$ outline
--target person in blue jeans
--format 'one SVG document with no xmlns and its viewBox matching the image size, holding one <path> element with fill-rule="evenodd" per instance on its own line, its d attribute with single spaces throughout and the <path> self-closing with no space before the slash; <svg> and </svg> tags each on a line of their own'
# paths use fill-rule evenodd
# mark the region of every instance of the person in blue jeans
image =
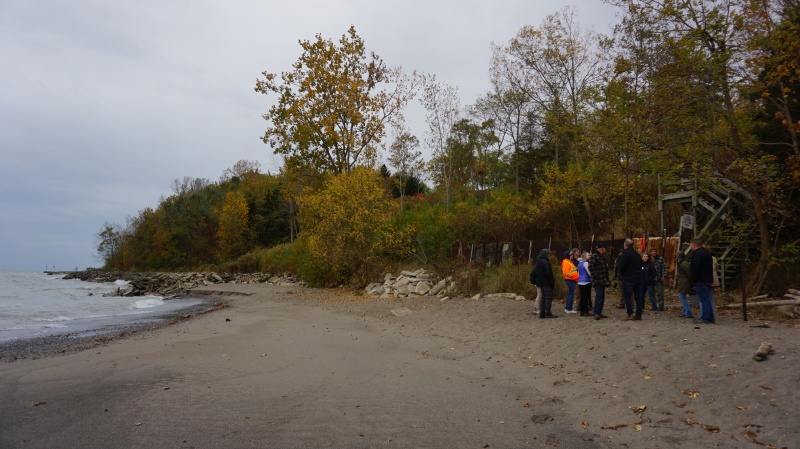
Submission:
<svg viewBox="0 0 800 449">
<path fill-rule="evenodd" d="M 604 305 L 605 289 L 611 285 L 609 274 L 609 266 L 605 256 L 607 248 L 603 245 L 598 245 L 595 252 L 591 257 L 589 261 L 589 271 L 591 274 L 591 280 L 595 293 L 595 299 L 592 314 L 596 320 L 608 317 L 602 314 Z"/>
<path fill-rule="evenodd" d="M 690 263 L 692 252 L 691 250 L 687 255 L 682 251 L 678 251 L 676 270 L 676 287 L 683 310 L 681 316 L 683 318 L 694 318 L 690 303 L 687 296 L 692 294 L 693 289 L 691 280 Z"/>
<path fill-rule="evenodd" d="M 692 281 L 696 290 L 700 304 L 700 320 L 695 320 L 695 323 L 715 324 L 715 316 L 713 302 L 713 258 L 709 251 L 703 247 L 703 241 L 698 238 L 691 239 L 691 247 L 693 252 L 690 264 L 690 269 Z"/>
<path fill-rule="evenodd" d="M 578 267 L 578 261 L 577 259 L 580 254 L 580 250 L 574 247 L 572 250 L 564 253 L 564 258 L 561 263 L 562 274 L 567 287 L 567 296 L 566 300 L 565 313 L 569 314 L 576 313 L 573 309 L 573 305 L 577 284 L 579 278 Z"/>
</svg>

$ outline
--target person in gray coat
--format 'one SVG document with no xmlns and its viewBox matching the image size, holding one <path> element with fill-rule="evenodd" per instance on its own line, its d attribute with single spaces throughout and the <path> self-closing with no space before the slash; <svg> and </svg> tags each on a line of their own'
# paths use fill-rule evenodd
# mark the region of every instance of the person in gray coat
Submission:
<svg viewBox="0 0 800 449">
<path fill-rule="evenodd" d="M 555 282 L 552 267 L 550 263 L 549 256 L 550 250 L 545 248 L 541 250 L 535 269 L 535 285 L 542 289 L 542 301 L 539 315 L 540 319 L 547 318 L 556 318 L 557 316 L 552 314 L 551 310 L 553 295 L 553 289 Z"/>
</svg>

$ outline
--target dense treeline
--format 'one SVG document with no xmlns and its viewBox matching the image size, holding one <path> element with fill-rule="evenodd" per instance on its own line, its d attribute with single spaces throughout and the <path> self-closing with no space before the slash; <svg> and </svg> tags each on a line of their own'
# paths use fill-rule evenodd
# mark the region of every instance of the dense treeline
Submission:
<svg viewBox="0 0 800 449">
<path fill-rule="evenodd" d="M 797 186 L 800 176 L 800 104 L 800 0 L 702 0 L 698 1 L 610 0 L 609 7 L 618 7 L 622 18 L 609 37 L 581 29 L 570 7 L 549 16 L 539 25 L 522 27 L 506 44 L 493 47 L 490 90 L 473 105 L 462 108 L 457 89 L 430 76 L 388 67 L 351 28 L 337 42 L 321 37 L 301 42 L 301 56 L 288 73 L 264 73 L 255 90 L 276 99 L 264 116 L 268 124 L 263 140 L 285 159 L 280 174 L 261 174 L 256 163 L 242 161 L 225 172 L 218 183 L 188 178 L 173 184 L 174 194 L 120 226 L 108 223 L 101 232 L 99 250 L 109 268 L 146 270 L 187 269 L 213 265 L 228 269 L 293 269 L 318 284 L 364 281 L 392 264 L 411 262 L 445 264 L 453 261 L 459 244 L 486 241 L 518 242 L 545 237 L 568 241 L 663 232 L 656 197 L 682 179 L 692 179 L 697 190 L 727 183 L 738 186 L 752 205 L 752 216 L 738 232 L 753 234 L 757 256 L 749 267 L 751 287 L 764 289 L 771 273 L 785 277 L 800 251 Z M 416 135 L 404 125 L 403 108 L 417 99 L 426 109 L 428 129 Z M 676 233 L 683 210 L 678 205 L 665 211 L 664 226 L 669 234 Z M 421 147 L 431 156 L 423 161 Z"/>
</svg>

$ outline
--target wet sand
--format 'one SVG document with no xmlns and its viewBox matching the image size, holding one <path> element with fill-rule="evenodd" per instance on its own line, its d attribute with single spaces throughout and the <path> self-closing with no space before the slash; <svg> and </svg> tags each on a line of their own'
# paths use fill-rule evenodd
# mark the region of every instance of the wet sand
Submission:
<svg viewBox="0 0 800 449">
<path fill-rule="evenodd" d="M 478 448 L 563 447 L 567 448 L 800 447 L 800 411 L 797 388 L 800 377 L 800 341 L 797 328 L 758 321 L 742 322 L 738 316 L 720 316 L 716 325 L 696 325 L 672 312 L 648 314 L 639 322 L 622 321 L 623 311 L 607 308 L 608 319 L 600 320 L 572 315 L 542 321 L 532 314 L 532 302 L 503 299 L 435 299 L 379 300 L 340 291 L 271 286 L 228 284 L 207 289 L 250 295 L 225 297 L 230 307 L 157 329 L 143 330 L 62 355 L 0 363 L 0 447 L 80 447 L 291 448 L 319 447 Z M 751 359 L 761 342 L 772 342 L 775 353 L 761 363 Z"/>
</svg>

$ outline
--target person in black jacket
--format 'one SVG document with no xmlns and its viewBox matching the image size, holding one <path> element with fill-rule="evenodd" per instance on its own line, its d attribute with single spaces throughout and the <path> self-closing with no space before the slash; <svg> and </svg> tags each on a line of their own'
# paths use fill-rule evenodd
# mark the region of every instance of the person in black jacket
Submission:
<svg viewBox="0 0 800 449">
<path fill-rule="evenodd" d="M 553 273 L 549 258 L 549 249 L 542 249 L 538 258 L 535 269 L 535 285 L 542 289 L 542 299 L 541 306 L 539 310 L 539 315 L 540 319 L 547 318 L 555 318 L 558 316 L 551 314 L 551 308 L 553 296 L 553 289 L 555 282 Z"/>
<path fill-rule="evenodd" d="M 646 253 L 642 255 L 642 297 L 647 294 L 651 302 L 651 311 L 658 311 L 659 307 L 656 300 L 655 289 L 656 278 L 657 274 L 654 263 L 650 260 L 650 256 Z"/>
<path fill-rule="evenodd" d="M 713 266 L 713 258 L 710 252 L 703 246 L 703 242 L 698 238 L 693 238 L 691 242 L 692 253 L 690 265 L 691 280 L 695 287 L 700 304 L 700 320 L 695 320 L 696 323 L 700 323 L 711 324 L 715 323 L 715 316 L 713 302 L 713 283 L 714 279 Z"/>
<path fill-rule="evenodd" d="M 627 318 L 624 320 L 641 320 L 643 308 L 643 298 L 641 286 L 642 258 L 640 254 L 633 247 L 633 240 L 629 238 L 624 241 L 624 248 L 617 265 L 620 278 L 622 279 L 623 295 L 627 313 Z M 632 301 L 632 295 L 635 300 L 635 317 L 634 314 L 634 305 Z"/>
</svg>

